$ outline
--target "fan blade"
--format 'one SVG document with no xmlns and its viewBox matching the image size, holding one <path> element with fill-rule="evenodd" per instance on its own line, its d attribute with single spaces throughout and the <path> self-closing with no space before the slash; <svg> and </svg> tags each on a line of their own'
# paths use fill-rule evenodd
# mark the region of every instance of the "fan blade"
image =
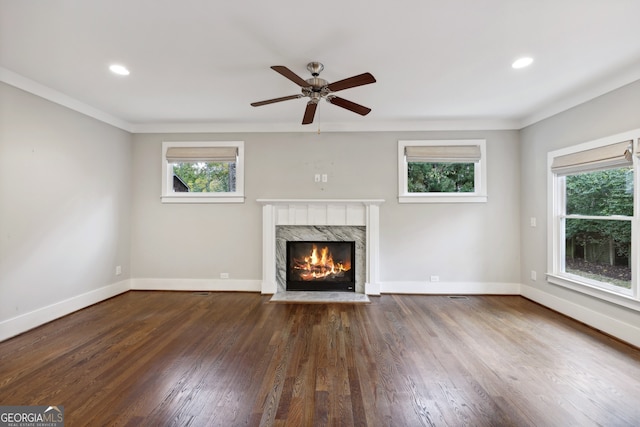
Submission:
<svg viewBox="0 0 640 427">
<path fill-rule="evenodd" d="M 296 95 L 294 95 L 277 98 L 267 100 L 258 102 L 250 103 L 252 104 L 250 105 L 255 107 L 269 104 L 284 101 L 300 98 L 304 96 L 300 94 Z"/>
<path fill-rule="evenodd" d="M 328 84 L 327 87 L 330 91 L 334 92 L 350 88 L 364 85 L 369 84 L 377 82 L 371 73 L 364 73 L 359 75 L 348 78 L 335 82 Z"/>
<path fill-rule="evenodd" d="M 313 122 L 315 113 L 317 108 L 317 102 L 309 101 L 307 104 L 303 118 L 302 123 L 303 125 L 307 124 L 311 124 Z"/>
<path fill-rule="evenodd" d="M 272 66 L 271 68 L 282 75 L 287 78 L 301 87 L 310 87 L 311 85 L 303 79 L 286 67 L 284 66 Z"/>
<path fill-rule="evenodd" d="M 336 96 L 332 96 L 327 98 L 328 101 L 333 104 L 359 114 L 363 116 L 368 114 L 371 110 L 371 109 L 342 98 Z"/>
</svg>

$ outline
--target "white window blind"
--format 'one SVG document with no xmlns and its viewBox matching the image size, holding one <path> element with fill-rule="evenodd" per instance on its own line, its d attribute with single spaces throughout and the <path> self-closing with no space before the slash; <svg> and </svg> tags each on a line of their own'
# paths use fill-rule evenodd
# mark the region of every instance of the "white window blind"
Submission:
<svg viewBox="0 0 640 427">
<path fill-rule="evenodd" d="M 235 162 L 237 157 L 237 147 L 181 147 L 168 147 L 166 154 L 166 159 L 169 163 L 190 162 Z"/>
<path fill-rule="evenodd" d="M 561 175 L 565 175 L 578 172 L 588 172 L 606 169 L 616 167 L 628 166 L 632 164 L 631 158 L 632 144 L 632 140 L 621 142 L 560 156 L 554 158 L 551 167 L 552 172 Z"/>
<path fill-rule="evenodd" d="M 480 161 L 481 157 L 481 149 L 479 145 L 453 145 L 449 146 L 441 145 L 433 146 L 407 146 L 405 149 L 406 162 L 413 162 L 442 163 L 474 163 Z"/>
</svg>

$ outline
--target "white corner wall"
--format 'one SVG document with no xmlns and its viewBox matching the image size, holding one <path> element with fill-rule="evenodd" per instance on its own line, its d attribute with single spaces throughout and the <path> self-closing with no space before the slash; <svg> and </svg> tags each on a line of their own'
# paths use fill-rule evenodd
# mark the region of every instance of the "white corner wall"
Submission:
<svg viewBox="0 0 640 427">
<path fill-rule="evenodd" d="M 0 82 L 0 220 L 0 340 L 4 339 L 129 289 L 130 264 L 131 154 L 131 134 Z M 116 276 L 114 268 L 119 265 L 123 273 Z"/>
<path fill-rule="evenodd" d="M 521 271 L 522 295 L 598 329 L 640 347 L 640 312 L 602 301 L 574 291 L 547 283 L 543 275 L 547 270 L 547 186 L 547 153 L 553 150 L 639 128 L 640 121 L 640 80 L 521 130 L 521 163 L 522 173 L 521 200 L 521 242 L 522 264 Z M 537 228 L 530 227 L 530 217 L 537 218 Z M 530 274 L 532 270 L 537 272 L 537 280 L 531 280 Z"/>
<path fill-rule="evenodd" d="M 380 288 L 383 293 L 519 293 L 520 267 L 519 191 L 520 185 L 518 132 L 514 131 L 454 132 L 296 133 L 196 134 L 135 134 L 133 148 L 132 283 L 133 289 L 212 289 L 259 291 L 262 279 L 262 206 L 255 201 L 260 198 L 317 199 L 385 199 L 380 209 Z M 397 200 L 397 140 L 426 139 L 464 139 L 477 138 L 487 139 L 488 203 L 460 204 L 399 204 Z M 164 204 L 160 203 L 161 185 L 161 143 L 165 141 L 201 140 L 245 140 L 246 200 L 244 204 Z M 328 174 L 328 183 L 314 183 L 315 173 Z M 441 282 L 428 282 L 431 275 L 438 275 Z M 229 273 L 229 279 L 220 279 L 220 273 Z"/>
</svg>

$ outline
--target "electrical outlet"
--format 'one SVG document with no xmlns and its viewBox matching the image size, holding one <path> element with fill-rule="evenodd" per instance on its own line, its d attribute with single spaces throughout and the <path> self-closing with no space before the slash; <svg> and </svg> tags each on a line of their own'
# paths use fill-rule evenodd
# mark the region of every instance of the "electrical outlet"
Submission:
<svg viewBox="0 0 640 427">
<path fill-rule="evenodd" d="M 220 273 L 220 278 L 223 279 L 229 279 L 230 276 L 229 273 Z"/>
<path fill-rule="evenodd" d="M 430 276 L 430 281 L 433 282 L 439 282 L 439 276 L 435 275 L 431 275 L 433 276 Z"/>
<path fill-rule="evenodd" d="M 531 217 L 530 220 L 530 226 L 532 227 L 536 227 L 537 225 L 537 221 L 536 217 Z"/>
<path fill-rule="evenodd" d="M 537 274 L 535 270 L 531 270 L 530 274 L 531 280 L 536 281 L 537 279 Z"/>
<path fill-rule="evenodd" d="M 322 182 L 324 183 L 328 182 L 328 175 L 326 174 L 322 174 Z"/>
<path fill-rule="evenodd" d="M 121 275 L 122 273 L 122 269 L 120 265 L 119 265 L 115 267 L 115 274 L 117 275 Z"/>
<path fill-rule="evenodd" d="M 319 174 L 315 174 L 314 179 L 315 182 L 317 183 L 321 181 L 321 175 Z"/>
</svg>

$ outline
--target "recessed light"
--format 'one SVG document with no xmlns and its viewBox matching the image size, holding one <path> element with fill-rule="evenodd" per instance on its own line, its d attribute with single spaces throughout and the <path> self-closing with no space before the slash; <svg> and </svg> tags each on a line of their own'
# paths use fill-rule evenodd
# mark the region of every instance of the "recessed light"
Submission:
<svg viewBox="0 0 640 427">
<path fill-rule="evenodd" d="M 121 65 L 117 64 L 114 64 L 109 67 L 110 71 L 116 74 L 125 76 L 130 74 L 129 70 L 125 67 Z"/>
<path fill-rule="evenodd" d="M 512 63 L 512 68 L 517 69 L 519 69 L 527 67 L 533 63 L 533 58 L 529 57 L 521 57 Z"/>
</svg>

